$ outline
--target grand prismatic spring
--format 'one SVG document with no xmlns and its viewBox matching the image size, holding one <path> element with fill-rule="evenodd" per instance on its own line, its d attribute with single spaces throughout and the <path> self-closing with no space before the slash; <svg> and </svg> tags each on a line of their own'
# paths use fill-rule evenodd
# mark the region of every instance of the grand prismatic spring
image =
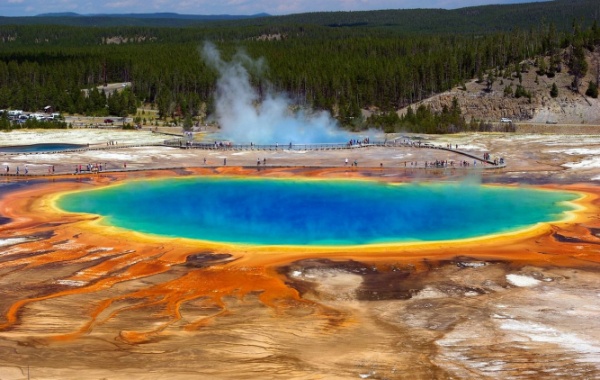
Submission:
<svg viewBox="0 0 600 380">
<path fill-rule="evenodd" d="M 11 154 L 2 156 L 11 174 L 0 181 L 0 379 L 121 380 L 144 379 L 347 379 L 600 378 L 599 272 L 600 192 L 592 180 L 600 173 L 571 164 L 571 152 L 581 143 L 600 145 L 600 140 L 539 137 L 510 136 L 469 135 L 435 143 L 456 145 L 478 157 L 480 147 L 510 161 L 507 168 L 482 169 L 482 163 L 465 168 L 425 168 L 424 161 L 463 161 L 465 156 L 438 149 L 419 149 L 413 146 L 334 150 L 194 150 L 152 146 L 126 147 L 130 144 L 161 142 L 155 134 L 139 132 L 66 131 L 51 140 L 46 132 L 35 135 L 12 132 L 4 146 L 18 141 L 71 141 L 86 145 L 93 138 L 91 149 L 61 153 Z M 222 125 L 233 136 L 239 136 L 255 109 L 252 96 L 243 97 L 237 88 L 231 100 L 249 100 L 241 104 L 225 102 Z M 265 117 L 288 108 L 277 103 L 250 118 L 263 126 Z M 104 164 L 101 173 L 74 172 L 92 162 Z M 299 132 L 294 137 L 276 136 L 282 145 L 306 135 Z M 26 165 L 30 176 L 15 176 L 16 167 Z M 286 112 L 278 112 L 285 125 L 304 126 L 290 121 Z M 250 133 L 243 138 L 256 143 L 263 135 Z M 240 117 L 229 120 L 234 109 L 241 109 Z M 345 166 L 346 159 L 361 166 Z"/>
<path fill-rule="evenodd" d="M 572 209 L 565 202 L 578 198 L 577 194 L 521 188 L 486 187 L 475 184 L 426 183 L 422 184 L 390 184 L 371 181 L 343 181 L 264 179 L 241 179 L 222 177 L 198 177 L 184 179 L 135 181 L 104 189 L 71 194 L 60 199 L 57 206 L 68 211 L 103 215 L 106 224 L 153 234 L 229 243 L 240 243 L 270 245 L 346 245 L 463 239 L 516 230 L 543 222 L 557 221 L 564 218 L 563 212 Z"/>
</svg>

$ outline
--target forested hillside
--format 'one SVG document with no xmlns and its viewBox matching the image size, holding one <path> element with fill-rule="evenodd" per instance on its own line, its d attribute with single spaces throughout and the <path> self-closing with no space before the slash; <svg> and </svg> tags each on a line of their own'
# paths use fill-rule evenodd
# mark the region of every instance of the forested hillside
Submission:
<svg viewBox="0 0 600 380">
<path fill-rule="evenodd" d="M 204 64 L 198 50 L 204 41 L 215 42 L 226 59 L 241 48 L 253 59 L 264 58 L 268 70 L 253 73 L 252 82 L 257 88 L 266 90 L 269 86 L 288 93 L 302 106 L 331 111 L 343 123 L 359 129 L 361 109 L 376 109 L 385 114 L 463 83 L 470 78 L 485 78 L 490 72 L 501 73 L 512 72 L 516 63 L 539 54 L 552 54 L 570 47 L 576 52 L 600 46 L 600 30 L 594 20 L 599 10 L 597 1 L 580 0 L 469 8 L 454 11 L 414 10 L 410 23 L 402 17 L 404 11 L 387 11 L 311 14 L 204 23 L 199 26 L 182 28 L 133 26 L 87 27 L 48 25 L 0 25 L 0 109 L 38 110 L 49 104 L 60 112 L 96 115 L 127 115 L 141 102 L 154 105 L 162 117 L 192 118 L 202 115 L 205 108 L 210 112 L 217 73 Z M 107 82 L 131 82 L 132 86 L 108 98 L 94 88 Z M 456 33 L 449 33 L 448 12 L 454 15 L 458 27 Z M 484 28 L 489 21 L 503 28 Z M 529 9 L 536 17 L 520 13 Z M 573 67 L 575 79 L 581 68 Z M 92 89 L 87 98 L 82 89 Z M 569 15 L 579 15 L 568 20 Z"/>
</svg>

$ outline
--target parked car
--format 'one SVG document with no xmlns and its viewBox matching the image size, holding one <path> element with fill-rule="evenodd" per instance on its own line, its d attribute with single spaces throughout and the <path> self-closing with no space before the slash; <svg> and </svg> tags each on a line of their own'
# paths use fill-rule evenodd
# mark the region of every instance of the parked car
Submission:
<svg viewBox="0 0 600 380">
<path fill-rule="evenodd" d="M 501 122 L 504 123 L 511 123 L 512 121 L 511 119 L 507 118 L 501 118 Z"/>
<path fill-rule="evenodd" d="M 112 119 L 108 119 L 108 118 L 104 120 L 104 123 L 108 124 L 112 124 L 113 122 L 113 120 Z"/>
</svg>

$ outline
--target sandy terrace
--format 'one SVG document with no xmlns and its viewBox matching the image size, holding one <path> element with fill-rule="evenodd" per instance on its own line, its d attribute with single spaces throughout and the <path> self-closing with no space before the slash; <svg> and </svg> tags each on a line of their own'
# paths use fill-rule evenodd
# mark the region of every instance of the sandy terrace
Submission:
<svg viewBox="0 0 600 380">
<path fill-rule="evenodd" d="M 482 169 L 482 163 L 462 155 L 437 149 L 420 149 L 404 147 L 386 148 L 373 147 L 337 150 L 290 150 L 283 148 L 267 150 L 213 150 L 185 149 L 154 146 L 123 147 L 128 145 L 155 144 L 174 137 L 142 131 L 93 130 L 67 130 L 63 131 L 25 131 L 0 134 L 0 146 L 27 144 L 34 141 L 90 144 L 93 149 L 67 153 L 49 153 L 0 155 L 0 165 L 9 166 L 12 174 L 18 166 L 22 175 L 26 164 L 30 174 L 48 174 L 51 167 L 55 166 L 55 173 L 73 173 L 80 165 L 84 168 L 89 164 L 102 164 L 104 170 L 130 170 L 168 168 L 232 166 L 257 167 L 258 160 L 264 168 L 265 159 L 268 167 L 308 166 L 325 167 L 344 167 L 347 158 L 350 167 L 355 161 L 359 167 L 394 169 L 424 167 L 425 163 L 440 160 L 458 163 L 465 160 L 470 164 L 469 170 Z M 547 178 L 550 172 L 555 176 L 554 180 L 569 179 L 580 181 L 600 181 L 600 135 L 587 136 L 510 134 L 460 134 L 435 136 L 408 136 L 438 146 L 458 146 L 458 150 L 481 157 L 486 152 L 491 154 L 492 159 L 503 157 L 508 164 L 506 168 L 498 171 L 518 177 L 524 172 L 544 172 Z M 105 145 L 111 141 L 117 141 L 117 145 Z M 386 136 L 391 140 L 395 136 Z"/>
</svg>

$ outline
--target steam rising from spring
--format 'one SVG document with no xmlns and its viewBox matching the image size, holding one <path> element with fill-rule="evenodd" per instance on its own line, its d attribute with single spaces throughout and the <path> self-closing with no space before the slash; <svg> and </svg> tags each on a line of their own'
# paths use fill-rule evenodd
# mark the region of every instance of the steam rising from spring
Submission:
<svg viewBox="0 0 600 380">
<path fill-rule="evenodd" d="M 205 43 L 202 52 L 203 57 L 208 65 L 216 69 L 219 74 L 215 96 L 215 116 L 221 128 L 221 136 L 236 143 L 248 144 L 252 142 L 256 144 L 272 144 L 279 143 L 284 146 L 289 143 L 298 144 L 345 142 L 350 139 L 350 134 L 338 128 L 337 121 L 327 112 L 292 111 L 294 104 L 290 98 L 284 94 L 269 90 L 261 97 L 256 89 L 252 87 L 248 68 L 254 69 L 260 72 L 264 66 L 262 60 L 253 60 L 245 54 L 238 52 L 230 62 L 225 62 L 221 57 L 219 52 L 212 43 Z"/>
</svg>

